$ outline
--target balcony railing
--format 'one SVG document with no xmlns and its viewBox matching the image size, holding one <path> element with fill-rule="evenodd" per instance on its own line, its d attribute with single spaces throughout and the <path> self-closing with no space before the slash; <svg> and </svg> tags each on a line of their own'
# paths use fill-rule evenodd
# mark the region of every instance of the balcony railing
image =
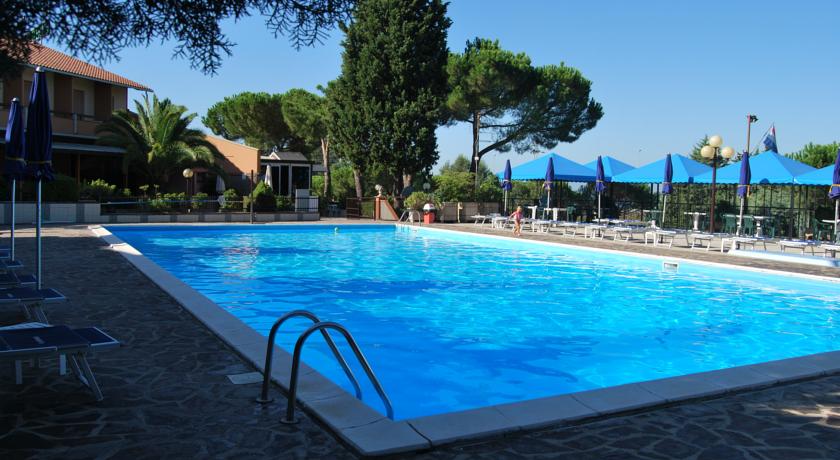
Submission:
<svg viewBox="0 0 840 460">
<path fill-rule="evenodd" d="M 64 134 L 85 135 L 92 136 L 96 135 L 96 127 L 103 122 L 90 115 L 70 112 L 52 111 L 52 125 L 54 134 Z M 6 126 L 8 118 L 9 104 L 0 104 L 0 122 L 2 126 Z M 27 107 L 23 107 L 23 119 L 26 120 L 26 115 Z"/>
</svg>

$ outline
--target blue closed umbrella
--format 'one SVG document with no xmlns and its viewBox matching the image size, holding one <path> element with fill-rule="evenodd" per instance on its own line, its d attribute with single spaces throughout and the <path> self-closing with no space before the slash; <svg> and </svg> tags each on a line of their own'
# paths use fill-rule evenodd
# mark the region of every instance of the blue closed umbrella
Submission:
<svg viewBox="0 0 840 460">
<path fill-rule="evenodd" d="M 835 201 L 835 219 L 834 228 L 835 238 L 837 238 L 838 222 L 840 219 L 840 149 L 838 149 L 837 156 L 835 162 L 833 174 L 832 184 L 829 191 L 829 198 L 834 199 Z"/>
<path fill-rule="evenodd" d="M 548 195 L 547 200 L 546 207 L 550 207 L 551 190 L 553 185 L 555 173 L 554 172 L 554 166 L 553 159 L 551 156 L 548 160 L 545 178 L 544 188 L 548 190 Z"/>
<path fill-rule="evenodd" d="M 25 155 L 24 128 L 22 119 L 22 115 L 18 97 L 11 100 L 5 137 L 5 157 L 3 174 L 7 180 L 11 180 L 11 213 L 10 236 L 10 260 L 15 261 L 15 217 L 16 184 L 17 180 L 21 179 L 25 170 Z"/>
<path fill-rule="evenodd" d="M 673 191 L 672 183 L 673 179 L 673 166 L 671 154 L 667 154 L 665 160 L 664 172 L 663 177 L 661 192 L 663 195 L 663 204 L 662 215 L 660 224 L 664 227 L 664 223 L 667 209 L 667 198 Z"/>
<path fill-rule="evenodd" d="M 505 166 L 504 175 L 502 182 L 502 188 L 504 191 L 504 209 L 506 215 L 508 208 L 508 192 L 512 189 L 512 185 L 511 176 L 512 176 L 511 167 L 509 159 L 508 159 Z"/>
<path fill-rule="evenodd" d="M 740 208 L 737 232 L 740 236 L 741 232 L 744 212 L 744 206 L 745 200 L 749 195 L 752 174 L 750 164 L 750 156 L 748 151 L 743 152 L 740 170 L 739 185 L 738 183 L 737 194 L 740 198 Z"/>
<path fill-rule="evenodd" d="M 599 220 L 601 217 L 601 196 L 602 192 L 606 189 L 605 181 L 604 168 L 602 158 L 600 155 L 597 158 L 596 167 L 595 190 L 598 195 L 598 210 L 597 215 Z"/>
<path fill-rule="evenodd" d="M 32 84 L 27 115 L 27 124 L 25 136 L 25 143 L 27 151 L 27 161 L 26 174 L 36 179 L 36 283 L 37 289 L 41 289 L 42 285 L 41 249 L 42 201 L 42 184 L 44 180 L 50 181 L 54 179 L 51 162 L 52 156 L 52 130 L 46 76 L 39 66 L 36 70 Z"/>
</svg>

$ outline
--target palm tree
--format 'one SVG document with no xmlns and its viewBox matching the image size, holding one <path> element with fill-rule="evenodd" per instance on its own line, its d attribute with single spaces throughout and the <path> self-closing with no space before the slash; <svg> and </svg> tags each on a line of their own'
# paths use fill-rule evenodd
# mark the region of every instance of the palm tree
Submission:
<svg viewBox="0 0 840 460">
<path fill-rule="evenodd" d="M 101 136 L 96 143 L 122 148 L 126 151 L 122 166 L 124 175 L 128 173 L 129 168 L 141 170 L 147 177 L 151 184 L 162 184 L 167 182 L 172 173 L 182 168 L 200 166 L 205 167 L 225 176 L 216 159 L 221 159 L 222 155 L 214 145 L 207 141 L 204 134 L 199 130 L 188 127 L 197 114 L 188 114 L 185 107 L 174 104 L 168 99 L 159 100 L 154 94 L 150 99 L 147 94 L 142 101 L 135 101 L 137 113 L 133 114 L 127 110 L 116 111 L 109 120 L 102 123 L 96 130 Z"/>
</svg>

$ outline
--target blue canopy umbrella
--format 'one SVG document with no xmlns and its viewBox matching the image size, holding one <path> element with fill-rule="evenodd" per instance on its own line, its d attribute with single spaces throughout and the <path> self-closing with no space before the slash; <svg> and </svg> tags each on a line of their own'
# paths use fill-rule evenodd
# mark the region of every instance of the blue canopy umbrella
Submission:
<svg viewBox="0 0 840 460">
<path fill-rule="evenodd" d="M 504 210 L 506 215 L 508 208 L 508 194 L 512 188 L 511 175 L 511 169 L 510 160 L 508 159 L 505 166 L 504 175 L 502 182 L 502 188 L 504 192 Z"/>
<path fill-rule="evenodd" d="M 595 178 L 595 171 L 555 153 L 549 153 L 512 168 L 511 180 L 524 181 L 536 181 L 544 179 L 548 161 L 551 160 L 554 167 L 554 181 L 583 182 L 593 182 Z M 503 173 L 499 172 L 497 176 L 501 181 L 503 178 Z"/>
<path fill-rule="evenodd" d="M 635 167 L 608 155 L 605 155 L 601 157 L 602 159 L 602 163 L 606 180 L 606 182 L 611 182 L 613 177 L 619 174 L 635 169 Z M 593 170 L 597 169 L 597 159 L 585 164 L 584 166 Z"/>
<path fill-rule="evenodd" d="M 36 284 L 38 290 L 42 288 L 42 249 L 41 244 L 42 206 L 42 182 L 54 180 L 51 162 L 52 154 L 52 131 L 47 83 L 45 74 L 40 67 L 36 69 L 30 92 L 25 139 L 26 148 L 28 152 L 26 174 L 36 180 Z"/>
<path fill-rule="evenodd" d="M 745 198 L 749 196 L 752 173 L 751 172 L 749 152 L 745 151 L 742 155 L 739 183 L 737 190 L 737 194 L 740 198 L 740 208 L 738 224 L 736 233 L 740 235 L 742 231 Z"/>
<path fill-rule="evenodd" d="M 767 151 L 751 157 L 751 184 L 782 185 L 791 185 L 796 184 L 795 177 L 815 170 L 815 168 L 779 154 L 773 151 Z M 737 162 L 717 170 L 716 183 L 721 184 L 740 184 L 741 163 Z M 695 178 L 697 183 L 711 183 L 712 175 L 710 171 Z"/>
<path fill-rule="evenodd" d="M 546 207 L 550 207 L 551 191 L 554 181 L 555 172 L 553 158 L 549 157 L 546 170 L 544 187 L 548 192 Z"/>
<path fill-rule="evenodd" d="M 664 158 L 629 171 L 613 176 L 612 182 L 627 183 L 645 183 L 650 184 L 659 183 L 662 178 L 662 173 L 665 166 L 666 158 Z M 672 183 L 694 183 L 697 177 L 711 171 L 710 167 L 679 154 L 671 155 L 673 172 Z"/>
<path fill-rule="evenodd" d="M 835 238 L 837 238 L 838 220 L 840 220 L 840 149 L 838 149 L 834 167 L 832 184 L 829 191 L 829 198 L 834 199 L 835 201 L 835 207 L 834 230 Z"/>
<path fill-rule="evenodd" d="M 665 160 L 664 170 L 661 193 L 663 194 L 663 203 L 662 216 L 660 225 L 664 226 L 667 207 L 667 198 L 673 191 L 672 183 L 673 179 L 673 164 L 671 154 L 667 154 Z"/>
<path fill-rule="evenodd" d="M 13 98 L 10 106 L 5 136 L 5 157 L 3 174 L 7 180 L 11 180 L 11 213 L 10 236 L 10 260 L 15 261 L 15 225 L 16 215 L 15 211 L 16 197 L 16 182 L 23 177 L 25 170 L 25 156 L 24 129 L 21 111 L 18 98 Z"/>
<path fill-rule="evenodd" d="M 599 154 L 596 161 L 596 169 L 595 190 L 598 196 L 598 211 L 597 213 L 598 219 L 601 219 L 601 196 L 602 192 L 606 189 L 604 169 L 602 158 Z"/>
</svg>

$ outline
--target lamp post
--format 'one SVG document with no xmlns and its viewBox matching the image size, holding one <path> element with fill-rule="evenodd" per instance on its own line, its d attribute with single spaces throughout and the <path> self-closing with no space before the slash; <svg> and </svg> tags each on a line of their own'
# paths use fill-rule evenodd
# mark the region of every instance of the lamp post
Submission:
<svg viewBox="0 0 840 460">
<path fill-rule="evenodd" d="M 703 158 L 712 159 L 712 164 L 713 170 L 711 188 L 711 200 L 709 216 L 709 233 L 714 235 L 715 211 L 716 189 L 716 172 L 718 155 L 728 160 L 734 155 L 734 149 L 728 146 L 721 149 L 722 139 L 719 135 L 713 135 L 708 140 L 708 144 L 703 146 L 700 153 Z"/>
<path fill-rule="evenodd" d="M 425 182 L 422 187 L 423 187 L 424 190 L 427 194 L 431 187 L 431 185 L 429 182 Z"/>
<path fill-rule="evenodd" d="M 186 180 L 186 195 L 189 199 L 190 193 L 190 184 L 191 180 L 194 175 L 194 171 L 190 168 L 187 168 L 183 170 L 182 174 L 183 176 Z"/>
</svg>

